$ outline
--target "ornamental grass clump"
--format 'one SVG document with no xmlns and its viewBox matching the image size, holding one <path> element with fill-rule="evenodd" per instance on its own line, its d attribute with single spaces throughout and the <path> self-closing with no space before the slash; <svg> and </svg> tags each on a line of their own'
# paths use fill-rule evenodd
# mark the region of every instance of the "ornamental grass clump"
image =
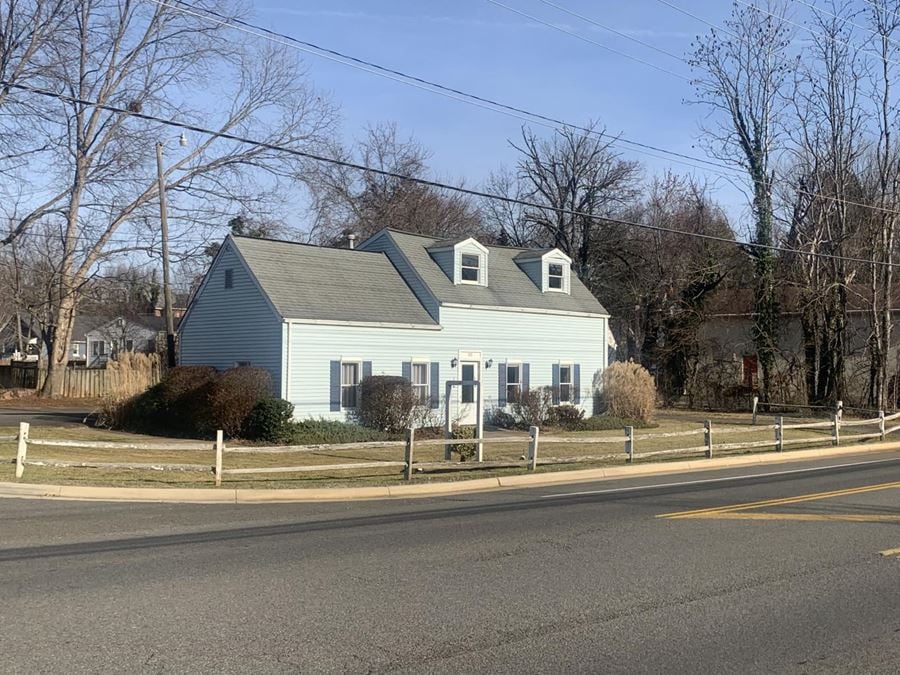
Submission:
<svg viewBox="0 0 900 675">
<path fill-rule="evenodd" d="M 645 422 L 651 422 L 655 411 L 656 387 L 652 376 L 645 368 L 634 362 L 618 362 L 609 366 L 602 374 L 602 399 L 606 407 L 606 414 L 615 417 L 636 419 Z"/>
</svg>

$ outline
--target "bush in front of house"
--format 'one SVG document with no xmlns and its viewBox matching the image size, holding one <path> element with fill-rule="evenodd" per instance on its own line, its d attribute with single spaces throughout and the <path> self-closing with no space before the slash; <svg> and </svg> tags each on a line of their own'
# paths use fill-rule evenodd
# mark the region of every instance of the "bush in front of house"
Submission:
<svg viewBox="0 0 900 675">
<path fill-rule="evenodd" d="M 546 422 L 548 426 L 560 428 L 566 430 L 578 430 L 584 421 L 584 411 L 580 408 L 570 404 L 562 404 L 552 407 L 548 410 Z"/>
<path fill-rule="evenodd" d="M 477 452 L 477 443 L 470 444 L 456 444 L 451 446 L 452 452 L 456 452 L 460 456 L 460 461 L 464 462 L 474 457 Z M 451 433 L 451 438 L 456 439 L 472 439 L 476 438 L 476 427 L 473 425 L 466 425 L 464 426 L 456 426 Z"/>
<path fill-rule="evenodd" d="M 504 429 L 518 429 L 519 427 L 518 422 L 515 416 L 501 408 L 496 408 L 491 415 L 491 423 L 495 426 Z"/>
<path fill-rule="evenodd" d="M 294 433 L 293 411 L 295 407 L 290 402 L 279 398 L 269 397 L 258 401 L 243 423 L 243 434 L 245 438 L 275 444 L 288 443 L 292 441 Z"/>
<path fill-rule="evenodd" d="M 244 436 L 244 424 L 255 407 L 260 401 L 271 397 L 271 376 L 265 369 L 241 366 L 222 371 L 215 379 L 209 389 L 207 404 L 207 415 L 197 420 L 196 426 L 199 431 L 212 431 L 222 429 L 227 437 L 235 438 Z"/>
<path fill-rule="evenodd" d="M 258 368 L 240 367 L 218 372 L 214 368 L 201 366 L 184 366 L 171 369 L 160 382 L 144 392 L 125 401 L 110 401 L 105 405 L 98 423 L 103 426 L 150 434 L 195 437 L 211 437 L 219 428 L 230 438 L 240 437 L 256 441 L 256 433 L 264 434 L 259 440 L 269 440 L 272 435 L 289 436 L 284 426 L 289 423 L 292 411 L 289 404 L 271 396 L 271 379 L 267 371 Z M 257 412 L 257 406 L 263 402 L 263 408 Z"/>
<path fill-rule="evenodd" d="M 609 366 L 602 374 L 602 398 L 608 415 L 615 417 L 628 418 L 651 422 L 655 411 L 656 395 L 656 388 L 652 377 L 646 369 L 634 362 L 618 362 Z"/>
<path fill-rule="evenodd" d="M 511 406 L 511 412 L 519 428 L 528 428 L 532 426 L 546 426 L 550 409 L 553 405 L 553 393 L 550 387 L 523 390 Z"/>
<path fill-rule="evenodd" d="M 293 423 L 291 444 L 304 445 L 399 440 L 403 438 L 401 434 L 385 432 L 364 427 L 354 423 L 324 419 L 305 419 Z"/>
<path fill-rule="evenodd" d="M 389 433 L 400 433 L 409 427 L 414 420 L 418 403 L 410 381 L 403 377 L 378 375 L 365 377 L 361 382 L 360 397 L 356 411 L 357 422 L 366 427 Z"/>
</svg>

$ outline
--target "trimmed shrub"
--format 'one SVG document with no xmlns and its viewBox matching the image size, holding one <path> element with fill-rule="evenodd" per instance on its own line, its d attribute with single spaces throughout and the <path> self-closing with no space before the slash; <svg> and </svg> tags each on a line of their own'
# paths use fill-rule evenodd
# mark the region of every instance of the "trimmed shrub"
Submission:
<svg viewBox="0 0 900 675">
<path fill-rule="evenodd" d="M 226 436 L 233 438 L 241 436 L 244 424 L 251 412 L 260 401 L 271 397 L 271 377 L 265 369 L 242 366 L 223 371 L 213 382 L 208 395 L 208 419 L 197 419 L 197 427 L 202 433 L 219 429 L 223 430 Z"/>
<path fill-rule="evenodd" d="M 656 388 L 652 377 L 648 371 L 638 364 L 631 361 L 614 363 L 602 373 L 602 393 L 608 415 L 616 417 L 637 419 L 649 422 L 653 420 L 656 398 Z"/>
<path fill-rule="evenodd" d="M 553 393 L 550 386 L 538 389 L 523 390 L 518 398 L 512 405 L 512 413 L 518 426 L 522 428 L 527 428 L 531 426 L 546 426 L 549 411 L 553 403 Z"/>
<path fill-rule="evenodd" d="M 292 438 L 294 430 L 294 425 L 292 420 L 294 408 L 293 404 L 283 399 L 277 398 L 266 398 L 257 402 L 244 422 L 243 427 L 243 434 L 246 439 L 275 443 L 288 443 Z"/>
<path fill-rule="evenodd" d="M 154 402 L 153 388 L 146 393 L 150 396 L 140 396 L 135 399 L 133 415 L 137 417 L 132 424 L 138 427 L 142 426 L 150 433 L 173 432 L 178 435 L 194 436 L 198 434 L 199 428 L 198 422 L 209 418 L 209 390 L 219 374 L 212 366 L 181 366 L 169 370 L 160 383 L 158 402 Z"/>
<path fill-rule="evenodd" d="M 495 426 L 506 429 L 515 429 L 519 428 L 516 417 L 502 409 L 497 409 L 492 412 L 491 418 L 492 424 Z"/>
<path fill-rule="evenodd" d="M 390 433 L 400 433 L 409 427 L 418 404 L 411 384 L 406 378 L 395 376 L 370 376 L 362 379 L 360 400 L 356 412 L 358 422 L 366 427 Z"/>
<path fill-rule="evenodd" d="M 577 430 L 580 426 L 584 419 L 584 412 L 582 409 L 570 404 L 563 404 L 549 408 L 547 415 L 547 425 L 555 427 L 559 427 L 566 430 Z"/>
<path fill-rule="evenodd" d="M 401 436 L 363 427 L 353 423 L 322 419 L 305 419 L 293 424 L 291 443 L 299 445 L 333 443 L 346 443 L 376 441 L 399 440 Z"/>
<path fill-rule="evenodd" d="M 477 443 L 470 444 L 458 444 L 452 446 L 452 451 L 458 453 L 460 457 L 460 461 L 464 462 L 474 457 L 477 452 Z M 467 439 L 476 437 L 476 427 L 472 425 L 458 426 L 452 431 L 451 436 L 454 439 Z"/>
</svg>

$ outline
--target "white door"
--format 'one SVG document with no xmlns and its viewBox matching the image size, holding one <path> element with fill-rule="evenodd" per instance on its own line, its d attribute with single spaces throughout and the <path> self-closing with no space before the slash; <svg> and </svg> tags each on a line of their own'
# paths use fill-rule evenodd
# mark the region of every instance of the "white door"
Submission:
<svg viewBox="0 0 900 675">
<path fill-rule="evenodd" d="M 477 421 L 477 411 L 478 387 L 472 384 L 464 384 L 459 387 L 459 418 L 458 425 L 475 425 Z M 480 360 L 460 360 L 459 379 L 466 382 L 480 381 L 480 364 Z"/>
</svg>

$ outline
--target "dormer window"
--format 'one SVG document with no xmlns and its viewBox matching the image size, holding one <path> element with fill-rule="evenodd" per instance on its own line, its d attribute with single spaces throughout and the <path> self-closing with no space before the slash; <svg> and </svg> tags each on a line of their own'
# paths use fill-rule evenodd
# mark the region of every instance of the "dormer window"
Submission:
<svg viewBox="0 0 900 675">
<path fill-rule="evenodd" d="M 552 292 L 569 293 L 570 283 L 569 284 L 570 266 L 570 261 L 551 254 L 544 259 L 543 264 L 543 288 L 544 292 Z"/>
<path fill-rule="evenodd" d="M 571 258 L 557 248 L 552 249 L 530 250 L 516 255 L 515 260 L 520 267 L 543 293 L 551 292 L 569 294 L 570 292 Z"/>
<path fill-rule="evenodd" d="M 480 283 L 481 275 L 481 256 L 473 254 L 461 254 L 461 270 L 460 275 L 462 283 Z"/>
<path fill-rule="evenodd" d="M 560 263 L 550 263 L 548 266 L 548 288 L 551 290 L 564 290 L 564 266 Z"/>
<path fill-rule="evenodd" d="M 451 240 L 441 240 L 427 247 L 428 252 L 432 258 L 452 282 L 455 285 L 488 286 L 489 250 L 473 238 Z"/>
</svg>

